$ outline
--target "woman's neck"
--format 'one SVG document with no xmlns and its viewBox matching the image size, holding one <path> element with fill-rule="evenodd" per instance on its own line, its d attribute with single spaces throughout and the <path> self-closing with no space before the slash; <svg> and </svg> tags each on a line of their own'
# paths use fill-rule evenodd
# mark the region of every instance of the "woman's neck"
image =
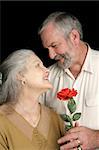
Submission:
<svg viewBox="0 0 99 150">
<path fill-rule="evenodd" d="M 39 103 L 36 101 L 29 101 L 31 100 L 23 101 L 21 100 L 19 101 L 18 102 L 15 106 L 15 108 L 17 111 L 24 112 L 28 114 L 32 114 L 33 115 L 34 113 L 34 116 L 39 108 Z"/>
<path fill-rule="evenodd" d="M 34 127 L 36 127 L 40 119 L 41 110 L 40 109 L 40 105 L 37 101 L 35 104 L 29 105 L 30 104 L 26 105 L 26 103 L 20 103 L 22 102 L 18 103 L 17 103 L 15 107 L 14 106 L 15 111 L 19 113 L 22 117 L 28 121 L 29 123 L 30 124 Z"/>
</svg>

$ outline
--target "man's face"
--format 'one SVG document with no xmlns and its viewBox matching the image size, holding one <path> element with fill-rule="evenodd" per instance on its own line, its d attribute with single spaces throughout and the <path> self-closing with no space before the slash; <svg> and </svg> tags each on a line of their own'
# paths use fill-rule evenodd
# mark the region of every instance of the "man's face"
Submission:
<svg viewBox="0 0 99 150">
<path fill-rule="evenodd" d="M 59 32 L 61 31 L 56 30 L 54 26 L 50 23 L 44 30 L 41 35 L 41 38 L 43 46 L 49 50 L 49 57 L 52 59 L 54 59 L 58 61 L 59 66 L 60 66 L 64 68 L 69 68 L 73 63 L 75 56 L 74 50 L 73 49 L 73 45 L 70 39 L 69 40 L 69 36 L 66 40 L 65 38 L 63 34 L 64 33 Z"/>
</svg>

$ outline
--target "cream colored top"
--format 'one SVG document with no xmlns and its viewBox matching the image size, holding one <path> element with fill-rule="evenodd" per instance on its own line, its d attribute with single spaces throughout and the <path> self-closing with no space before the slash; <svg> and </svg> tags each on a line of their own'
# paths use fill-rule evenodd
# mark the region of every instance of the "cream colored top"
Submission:
<svg viewBox="0 0 99 150">
<path fill-rule="evenodd" d="M 69 113 L 67 108 L 66 110 L 66 102 L 59 101 L 56 97 L 56 93 L 62 89 L 63 88 L 73 88 L 78 91 L 78 95 L 75 98 L 75 100 L 77 104 L 77 112 L 81 112 L 82 113 L 81 118 L 79 121 L 80 125 L 83 125 L 90 128 L 95 129 L 99 129 L 99 51 L 92 50 L 89 46 L 88 51 L 88 53 L 84 64 L 82 68 L 81 72 L 76 79 L 75 79 L 71 73 L 68 69 L 64 70 L 57 65 L 57 63 L 49 67 L 50 71 L 50 80 L 52 83 L 54 87 L 53 91 L 48 91 L 41 99 L 40 97 L 40 102 L 43 103 L 48 106 L 53 108 L 59 113 L 61 113 L 66 112 L 68 115 Z"/>
</svg>

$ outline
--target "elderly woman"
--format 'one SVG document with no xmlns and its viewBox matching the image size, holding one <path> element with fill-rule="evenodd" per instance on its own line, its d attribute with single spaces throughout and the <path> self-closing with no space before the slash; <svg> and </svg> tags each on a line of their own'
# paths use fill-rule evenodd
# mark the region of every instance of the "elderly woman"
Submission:
<svg viewBox="0 0 99 150">
<path fill-rule="evenodd" d="M 48 80 L 49 71 L 44 67 L 42 62 L 35 54 L 32 50 L 28 50 L 22 49 L 23 50 L 18 50 L 14 52 L 10 55 L 7 58 L 0 66 L 0 71 L 2 74 L 2 83 L 0 86 L 0 105 L 1 103 L 0 110 L 0 150 L 58 150 L 59 148 L 59 144 L 58 146 L 57 141 L 64 133 L 64 124 L 60 117 L 53 111 L 51 109 L 39 104 L 38 99 L 41 94 L 49 89 L 53 89 L 51 84 Z"/>
</svg>

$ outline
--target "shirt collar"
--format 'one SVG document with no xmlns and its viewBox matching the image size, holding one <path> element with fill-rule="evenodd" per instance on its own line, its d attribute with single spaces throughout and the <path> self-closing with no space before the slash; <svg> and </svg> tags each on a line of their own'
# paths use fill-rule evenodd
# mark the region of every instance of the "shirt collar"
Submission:
<svg viewBox="0 0 99 150">
<path fill-rule="evenodd" d="M 87 43 L 88 49 L 88 50 L 86 58 L 82 68 L 82 72 L 83 70 L 90 73 L 93 73 L 93 67 L 92 63 L 93 65 L 92 60 L 92 51 L 89 45 Z"/>
</svg>

